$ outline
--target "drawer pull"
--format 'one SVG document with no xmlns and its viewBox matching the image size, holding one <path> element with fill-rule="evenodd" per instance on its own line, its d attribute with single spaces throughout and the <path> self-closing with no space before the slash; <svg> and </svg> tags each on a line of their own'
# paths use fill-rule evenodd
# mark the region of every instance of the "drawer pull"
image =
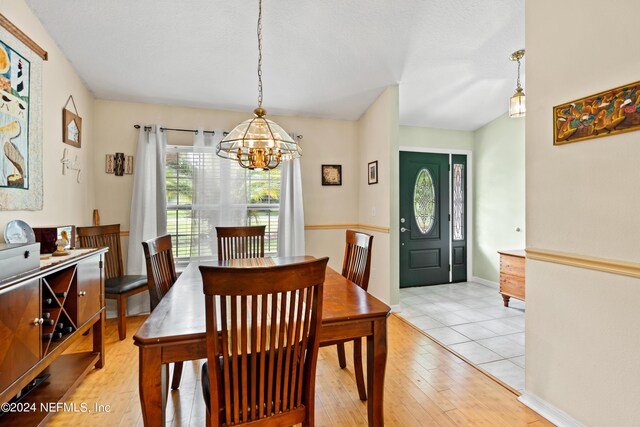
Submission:
<svg viewBox="0 0 640 427">
<path fill-rule="evenodd" d="M 44 319 L 42 318 L 34 318 L 33 322 L 31 323 L 34 325 L 42 325 L 44 321 Z"/>
<path fill-rule="evenodd" d="M 86 291 L 80 291 L 79 293 L 79 297 L 83 297 L 86 296 Z"/>
</svg>

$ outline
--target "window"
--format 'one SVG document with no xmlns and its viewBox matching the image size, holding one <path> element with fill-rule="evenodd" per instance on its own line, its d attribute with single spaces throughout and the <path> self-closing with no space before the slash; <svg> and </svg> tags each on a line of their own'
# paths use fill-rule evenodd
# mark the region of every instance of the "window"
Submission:
<svg viewBox="0 0 640 427">
<path fill-rule="evenodd" d="M 222 206 L 222 200 L 231 191 L 234 202 L 231 209 L 242 218 L 243 225 L 265 225 L 265 253 L 273 254 L 277 252 L 277 242 L 280 189 L 280 168 L 269 171 L 254 171 L 243 169 L 235 162 L 218 158 L 212 150 L 197 152 L 190 146 L 166 146 L 167 232 L 172 235 L 174 257 L 178 263 L 183 263 L 195 258 L 210 259 L 216 258 L 215 245 L 215 227 L 223 223 L 223 218 L 228 216 L 229 205 Z M 196 203 L 197 196 L 195 193 L 199 175 L 201 180 L 218 181 L 217 178 L 232 179 L 231 184 L 217 183 L 206 189 L 207 193 Z M 236 223 L 224 225 L 241 225 Z"/>
</svg>

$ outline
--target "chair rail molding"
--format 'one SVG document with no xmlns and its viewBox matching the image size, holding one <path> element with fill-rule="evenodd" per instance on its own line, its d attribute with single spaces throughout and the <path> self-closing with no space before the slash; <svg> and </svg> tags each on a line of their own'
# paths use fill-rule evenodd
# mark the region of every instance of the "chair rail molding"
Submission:
<svg viewBox="0 0 640 427">
<path fill-rule="evenodd" d="M 528 259 L 566 265 L 581 268 L 596 270 L 615 274 L 640 278 L 640 263 L 594 257 L 570 253 L 534 248 L 526 248 L 526 255 Z"/>
<path fill-rule="evenodd" d="M 353 228 L 366 230 L 375 231 L 383 233 L 390 233 L 390 227 L 383 227 L 374 225 L 362 224 L 319 224 L 317 225 L 305 225 L 305 230 L 312 230 L 335 229 L 353 229 Z"/>
</svg>

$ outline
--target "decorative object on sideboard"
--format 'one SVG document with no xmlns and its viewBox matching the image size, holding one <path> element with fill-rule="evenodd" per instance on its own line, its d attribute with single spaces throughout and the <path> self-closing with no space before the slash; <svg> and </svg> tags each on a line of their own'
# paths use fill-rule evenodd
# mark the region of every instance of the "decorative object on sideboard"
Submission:
<svg viewBox="0 0 640 427">
<path fill-rule="evenodd" d="M 63 152 L 63 156 L 60 161 L 62 165 L 62 175 L 66 175 L 67 170 L 73 170 L 77 172 L 76 178 L 76 182 L 80 184 L 80 176 L 81 170 L 80 163 L 78 160 L 78 156 L 76 155 L 74 160 L 69 159 L 69 151 L 66 147 Z"/>
<path fill-rule="evenodd" d="M 46 57 L 46 52 L 8 20 L 0 13 L 0 125 L 0 190 L 0 210 L 42 210 L 42 107 L 41 103 L 42 59 Z"/>
<path fill-rule="evenodd" d="M 282 162 L 289 161 L 301 156 L 301 148 L 290 135 L 278 124 L 266 118 L 266 110 L 262 107 L 263 95 L 262 70 L 262 0 L 259 0 L 259 8 L 257 26 L 258 56 L 258 106 L 254 111 L 254 117 L 239 124 L 217 144 L 217 156 L 237 161 L 242 168 L 268 170 L 276 168 Z"/>
<path fill-rule="evenodd" d="M 117 176 L 129 175 L 133 174 L 134 156 L 125 155 L 124 153 L 116 153 L 112 155 L 110 154 L 106 155 L 105 164 L 105 173 L 110 174 L 114 174 Z"/>
<path fill-rule="evenodd" d="M 368 163 L 368 183 L 369 185 L 378 183 L 378 161 L 375 161 Z"/>
<path fill-rule="evenodd" d="M 63 142 L 70 145 L 80 148 L 81 147 L 82 131 L 82 120 L 79 114 L 72 95 L 70 95 L 63 108 Z M 70 100 L 71 102 L 75 113 L 67 109 Z"/>
<path fill-rule="evenodd" d="M 25 243 L 32 243 L 36 242 L 35 234 L 32 228 L 25 222 L 21 220 L 13 220 L 8 222 L 5 226 L 4 231 L 4 238 L 6 242 L 10 244 Z"/>
<path fill-rule="evenodd" d="M 521 61 L 525 54 L 525 50 L 524 49 L 513 52 L 511 55 L 510 58 L 511 61 L 517 61 L 518 65 L 517 74 L 517 86 L 514 95 L 510 98 L 509 105 L 509 114 L 511 118 L 515 118 L 524 117 L 526 114 L 526 103 L 525 94 L 523 89 L 521 85 L 520 77 Z"/>
<path fill-rule="evenodd" d="M 554 145 L 559 145 L 627 132 L 640 130 L 640 81 L 615 88 L 553 107 L 554 129 Z"/>
<path fill-rule="evenodd" d="M 64 246 L 64 251 L 74 248 L 76 243 L 76 227 L 73 225 L 63 225 L 61 226 L 56 226 L 34 227 L 33 231 L 35 235 L 35 240 L 41 244 L 40 248 L 41 254 L 51 254 L 57 250 L 57 242 L 62 239 L 66 239 L 67 241 Z"/>
<path fill-rule="evenodd" d="M 342 165 L 321 165 L 322 171 L 322 186 L 338 186 L 342 185 Z"/>
<path fill-rule="evenodd" d="M 0 281 L 4 280 L 10 277 L 15 276 L 40 267 L 40 243 L 0 243 Z"/>
</svg>

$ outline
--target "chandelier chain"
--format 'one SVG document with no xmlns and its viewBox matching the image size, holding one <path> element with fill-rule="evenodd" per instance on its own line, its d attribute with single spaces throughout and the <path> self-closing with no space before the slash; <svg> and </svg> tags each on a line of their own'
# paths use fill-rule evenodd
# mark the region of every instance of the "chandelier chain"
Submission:
<svg viewBox="0 0 640 427">
<path fill-rule="evenodd" d="M 520 73 L 521 63 L 519 58 L 517 61 L 518 65 L 517 76 L 517 88 L 520 89 L 521 87 L 520 77 Z"/>
<path fill-rule="evenodd" d="M 262 107 L 263 92 L 262 75 L 262 0 L 259 0 L 259 12 L 257 26 L 258 48 L 258 106 Z"/>
</svg>

